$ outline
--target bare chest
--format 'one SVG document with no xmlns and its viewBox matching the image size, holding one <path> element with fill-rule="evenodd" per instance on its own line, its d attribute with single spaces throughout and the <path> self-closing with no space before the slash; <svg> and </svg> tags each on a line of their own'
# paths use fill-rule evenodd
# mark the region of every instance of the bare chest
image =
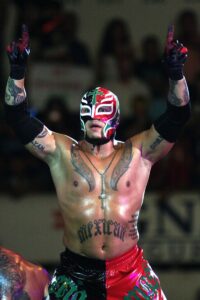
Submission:
<svg viewBox="0 0 200 300">
<path fill-rule="evenodd" d="M 105 159 L 97 159 L 91 156 L 86 155 L 80 151 L 75 147 L 71 149 L 70 157 L 67 162 L 63 161 L 59 168 L 59 173 L 62 173 L 62 178 L 55 182 L 60 200 L 66 202 L 70 203 L 79 202 L 81 207 L 88 205 L 90 208 L 94 203 L 104 209 L 106 205 L 110 208 L 109 203 L 115 203 L 115 206 L 121 206 L 125 203 L 130 203 L 130 200 L 135 199 L 135 202 L 142 198 L 149 175 L 150 169 L 140 157 L 139 153 L 133 149 L 131 143 L 127 143 L 124 148 L 119 151 L 114 152 L 111 156 Z"/>
</svg>

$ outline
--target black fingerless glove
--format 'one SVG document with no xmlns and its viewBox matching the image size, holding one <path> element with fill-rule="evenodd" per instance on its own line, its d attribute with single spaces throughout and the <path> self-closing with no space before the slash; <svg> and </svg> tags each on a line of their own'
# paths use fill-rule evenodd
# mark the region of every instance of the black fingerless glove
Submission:
<svg viewBox="0 0 200 300">
<path fill-rule="evenodd" d="M 182 46 L 184 45 L 180 43 L 179 42 L 174 40 L 174 26 L 170 25 L 168 28 L 167 36 L 166 41 L 164 55 L 163 61 L 166 67 L 167 72 L 170 79 L 175 80 L 179 80 L 183 78 L 183 67 L 186 60 L 188 51 L 186 47 Z"/>
<path fill-rule="evenodd" d="M 164 56 L 164 62 L 166 66 L 167 72 L 170 79 L 175 80 L 179 80 L 183 78 L 183 67 L 185 62 L 187 58 L 187 54 L 188 52 L 187 48 L 177 41 L 173 41 L 170 45 L 171 46 L 170 49 L 168 49 L 166 48 Z"/>
<path fill-rule="evenodd" d="M 6 52 L 7 52 L 10 64 L 10 77 L 17 80 L 22 79 L 25 77 L 25 73 L 27 61 L 27 59 L 30 53 L 29 42 L 29 36 L 28 29 L 26 25 L 22 25 L 22 38 L 21 38 L 17 41 L 13 41 L 12 43 L 7 46 Z"/>
</svg>

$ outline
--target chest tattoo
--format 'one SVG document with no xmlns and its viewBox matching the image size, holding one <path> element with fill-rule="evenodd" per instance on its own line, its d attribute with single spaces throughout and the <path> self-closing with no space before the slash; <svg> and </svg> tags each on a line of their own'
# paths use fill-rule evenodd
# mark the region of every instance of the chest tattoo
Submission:
<svg viewBox="0 0 200 300">
<path fill-rule="evenodd" d="M 87 181 L 89 186 L 89 190 L 90 192 L 94 190 L 95 186 L 95 180 L 94 176 L 92 172 L 85 163 L 81 157 L 79 152 L 77 148 L 76 147 L 72 145 L 71 150 L 71 162 L 76 172 L 81 176 Z"/>
<path fill-rule="evenodd" d="M 134 239 L 138 238 L 137 222 L 138 220 L 138 214 L 134 214 L 130 217 L 132 218 L 127 222 L 130 224 L 130 228 L 128 234 L 129 238 L 130 236 L 132 240 L 136 240 Z"/>
<path fill-rule="evenodd" d="M 112 174 L 111 178 L 110 185 L 113 190 L 117 191 L 117 184 L 119 180 L 126 171 L 127 171 L 132 160 L 133 155 L 132 152 L 132 145 L 131 141 L 127 141 L 125 144 L 125 148 L 124 149 L 121 157 L 119 162 L 118 163 L 115 167 Z"/>
</svg>

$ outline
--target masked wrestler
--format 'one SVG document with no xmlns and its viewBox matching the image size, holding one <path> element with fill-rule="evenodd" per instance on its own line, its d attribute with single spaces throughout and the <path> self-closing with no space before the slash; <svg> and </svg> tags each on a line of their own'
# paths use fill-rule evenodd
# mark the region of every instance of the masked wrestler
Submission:
<svg viewBox="0 0 200 300">
<path fill-rule="evenodd" d="M 172 25 L 168 30 L 164 58 L 169 77 L 169 91 L 166 112 L 159 117 L 149 129 L 130 138 L 124 142 L 118 141 L 114 138 L 119 121 L 120 111 L 118 97 L 110 91 L 102 87 L 97 87 L 86 92 L 81 99 L 80 112 L 81 128 L 84 132 L 84 140 L 76 141 L 69 136 L 53 132 L 35 118 L 29 114 L 24 82 L 26 63 L 29 52 L 29 37 L 27 27 L 23 25 L 22 38 L 8 46 L 7 51 L 11 68 L 6 88 L 5 107 L 7 121 L 13 129 L 15 133 L 28 150 L 48 164 L 55 186 L 59 203 L 64 221 L 64 241 L 65 251 L 61 253 L 60 264 L 56 269 L 49 287 L 50 299 L 87 299 L 91 300 L 152 299 L 166 299 L 160 285 L 158 278 L 143 255 L 143 250 L 137 245 L 139 237 L 137 226 L 138 219 L 151 169 L 153 165 L 170 151 L 190 115 L 189 95 L 186 80 L 183 74 L 183 66 L 187 56 L 187 49 L 177 41 L 174 41 L 174 30 Z"/>
</svg>

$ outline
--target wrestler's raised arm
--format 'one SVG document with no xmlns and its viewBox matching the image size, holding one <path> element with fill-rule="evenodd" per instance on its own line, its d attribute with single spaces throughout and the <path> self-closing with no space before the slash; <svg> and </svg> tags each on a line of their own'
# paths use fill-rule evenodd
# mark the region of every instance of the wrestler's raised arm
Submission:
<svg viewBox="0 0 200 300">
<path fill-rule="evenodd" d="M 188 120 L 190 116 L 190 100 L 189 93 L 186 80 L 183 74 L 183 67 L 185 62 L 187 58 L 187 48 L 177 41 L 174 40 L 174 27 L 169 25 L 167 36 L 165 49 L 164 56 L 164 63 L 165 63 L 169 78 L 169 91 L 168 95 L 167 108 L 165 112 L 156 120 L 150 129 L 144 132 L 140 138 L 141 142 L 142 155 L 150 160 L 154 163 L 166 154 L 167 154 L 174 144 L 178 137 L 181 131 Z"/>
<path fill-rule="evenodd" d="M 11 43 L 11 44 L 7 46 L 7 52 L 10 64 L 10 75 L 8 79 L 6 88 L 5 97 L 5 112 L 6 118 L 8 125 L 12 128 L 16 135 L 25 146 L 29 150 L 38 157 L 45 160 L 55 155 L 56 151 L 56 146 L 55 137 L 53 133 L 41 122 L 37 119 L 31 116 L 30 111 L 29 113 L 24 82 L 25 72 L 27 60 L 30 52 L 29 41 L 29 35 L 27 26 L 23 24 L 22 29 L 22 35 L 20 39 Z"/>
</svg>

